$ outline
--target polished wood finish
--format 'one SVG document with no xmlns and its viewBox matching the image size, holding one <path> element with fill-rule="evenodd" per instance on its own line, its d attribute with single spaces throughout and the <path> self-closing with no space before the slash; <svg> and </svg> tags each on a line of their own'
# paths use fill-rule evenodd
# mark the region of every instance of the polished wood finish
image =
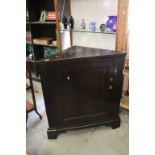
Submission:
<svg viewBox="0 0 155 155">
<path fill-rule="evenodd" d="M 57 138 L 58 133 L 71 129 L 75 129 L 101 125 L 108 125 L 113 127 L 111 128 L 116 128 L 120 126 L 119 109 L 121 94 L 122 91 L 123 71 L 125 53 L 119 53 L 115 51 L 108 50 L 75 46 L 68 49 L 63 52 L 51 57 L 51 58 L 42 60 L 37 62 L 40 70 L 41 77 L 41 81 L 45 103 L 46 111 L 49 125 L 48 134 L 48 138 Z"/>
</svg>

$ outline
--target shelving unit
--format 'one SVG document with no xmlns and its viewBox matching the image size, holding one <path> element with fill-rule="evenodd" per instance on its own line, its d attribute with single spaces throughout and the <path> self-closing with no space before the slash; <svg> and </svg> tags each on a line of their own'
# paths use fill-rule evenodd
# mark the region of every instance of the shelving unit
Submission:
<svg viewBox="0 0 155 155">
<path fill-rule="evenodd" d="M 110 15 L 117 15 L 117 11 L 107 11 L 106 5 L 104 2 L 100 1 L 97 2 L 96 7 L 92 4 L 96 2 L 87 0 L 79 1 L 69 0 L 62 0 L 62 6 L 64 4 L 64 11 L 63 16 L 61 11 L 60 13 L 62 19 L 63 17 L 64 16 L 73 16 L 75 23 L 74 28 L 73 30 L 67 29 L 61 29 L 60 31 L 62 35 L 62 39 L 63 38 L 67 39 L 62 41 L 63 44 L 65 41 L 64 48 L 65 49 L 69 47 L 67 46 L 73 46 L 73 45 L 93 47 L 100 48 L 104 48 L 108 49 L 110 45 L 113 48 L 110 49 L 114 49 L 115 48 L 115 44 L 113 40 L 116 38 L 116 32 L 101 32 L 99 28 L 101 24 L 105 24 L 105 18 L 107 18 L 109 14 Z M 96 22 L 96 26 L 97 30 L 95 32 L 90 30 L 89 25 L 89 23 L 92 21 Z M 86 25 L 86 29 L 81 29 L 80 24 L 82 19 L 85 19 Z M 107 43 L 107 38 L 108 38 L 110 42 L 112 39 L 112 43 L 110 44 L 110 43 L 106 46 L 104 46 L 105 42 Z M 75 10 L 75 6 L 79 6 L 77 8 L 81 7 L 81 11 L 79 13 L 78 11 L 80 10 L 76 9 Z M 97 6 L 99 9 L 99 11 L 94 11 L 96 8 Z M 92 45 L 91 43 L 93 39 L 96 39 Z M 84 40 L 88 39 L 88 45 Z M 112 2 L 109 2 L 110 6 L 115 6 L 110 4 Z M 77 41 L 77 39 L 80 40 L 81 38 L 81 41 Z M 96 41 L 96 46 L 94 46 L 94 45 Z M 117 5 L 115 5 L 116 7 L 114 8 L 117 8 Z M 102 7 L 100 4 L 102 4 L 103 3 Z M 107 13 L 105 12 L 106 10 L 107 12 Z M 104 39 L 103 40 L 103 41 L 100 40 Z M 65 1 L 65 5 L 64 2 Z M 102 15 L 101 13 L 102 11 Z M 94 33 L 94 37 L 93 35 Z M 103 33 L 103 37 L 102 35 Z"/>
<path fill-rule="evenodd" d="M 89 6 L 93 6 L 94 5 L 89 5 L 89 0 L 85 1 L 87 0 L 79 1 L 69 0 L 59 0 L 59 4 L 61 1 L 61 6 L 59 6 L 60 9 L 61 11 L 62 10 L 64 2 L 65 1 L 65 4 L 64 11 L 63 15 L 67 16 L 72 15 L 74 19 L 74 16 L 76 21 L 75 23 L 75 27 L 79 21 L 79 17 L 82 19 L 82 18 L 86 19 L 86 26 L 90 20 L 94 20 L 97 16 L 102 16 L 101 11 L 101 10 L 96 11 L 96 12 L 100 11 L 100 13 L 99 15 L 95 14 L 91 18 L 92 13 L 96 7 L 99 7 L 98 1 L 97 3 L 96 1 L 96 6 L 92 7 L 92 8 L 91 12 L 89 7 L 88 9 L 88 4 Z M 116 35 L 116 39 L 114 47 L 118 52 L 125 51 L 126 34 L 127 26 L 128 8 L 128 0 L 117 0 L 117 11 L 115 15 L 117 15 L 117 31 L 118 32 L 114 33 Z M 74 31 L 64 30 L 60 32 L 70 32 L 70 43 L 72 47 L 74 43 L 73 42 L 74 39 L 72 38 L 75 38 L 74 33 L 80 32 L 84 32 L 91 33 L 90 31 L 72 30 Z M 84 9 L 80 12 L 77 12 L 77 11 L 79 11 L 78 9 L 76 10 L 76 17 L 75 18 L 75 9 L 73 8 L 78 5 L 79 2 L 79 8 L 81 4 L 83 8 L 84 7 L 88 15 L 89 10 L 90 11 L 90 18 L 88 18 L 87 14 L 85 17 L 84 12 L 85 14 Z M 105 12 L 105 10 L 108 8 L 103 9 L 103 16 Z M 103 7 L 105 6 L 103 0 Z M 105 34 L 111 34 L 109 33 L 102 33 Z M 60 11 L 60 16 L 62 12 Z M 78 16 L 78 19 L 76 18 Z M 75 34 L 76 36 L 78 35 L 76 34 Z M 83 36 L 85 35 L 86 37 L 85 33 Z M 76 5 L 75 3 L 76 1 Z M 109 1 L 108 3 L 110 3 Z M 72 6 L 72 10 L 71 8 Z M 96 33 L 98 33 L 97 31 Z"/>
<path fill-rule="evenodd" d="M 48 46 L 49 50 L 52 50 L 59 49 L 60 52 L 61 50 L 61 44 L 60 37 L 58 13 L 58 1 L 56 0 L 45 0 L 41 1 L 35 0 L 26 0 L 26 9 L 28 12 L 28 16 L 26 20 L 26 31 L 30 32 L 31 36 L 32 39 L 26 41 L 26 52 L 28 57 L 31 52 L 32 53 L 33 57 L 32 59 L 36 61 L 37 60 L 44 58 L 45 52 L 45 47 L 47 48 Z M 51 12 L 56 12 L 56 20 L 50 20 L 42 22 L 40 20 L 41 12 L 45 10 Z M 41 37 L 51 38 L 57 43 L 52 43 L 48 44 L 38 43 L 38 44 L 33 42 L 33 39 L 39 38 Z M 37 76 L 39 75 L 39 71 L 37 67 L 34 64 L 32 67 L 33 72 L 35 72 Z M 32 51 L 30 52 L 29 49 L 33 48 L 33 53 Z"/>
</svg>

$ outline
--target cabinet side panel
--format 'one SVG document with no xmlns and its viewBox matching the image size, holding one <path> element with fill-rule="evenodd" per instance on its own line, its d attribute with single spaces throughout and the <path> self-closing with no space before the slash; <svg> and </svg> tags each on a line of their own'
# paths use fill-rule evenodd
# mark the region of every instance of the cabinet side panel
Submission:
<svg viewBox="0 0 155 155">
<path fill-rule="evenodd" d="M 49 124 L 49 127 L 52 128 L 58 128 L 62 125 L 61 116 L 60 112 L 59 111 L 60 107 L 59 109 L 56 98 L 57 93 L 56 90 L 56 80 L 55 71 L 52 66 L 51 64 L 41 65 L 39 66 L 41 78 L 41 82 L 43 91 L 43 93 L 45 104 L 46 111 Z"/>
<path fill-rule="evenodd" d="M 114 113 L 116 117 L 118 116 L 120 107 L 120 102 L 122 93 L 123 81 L 123 72 L 124 64 L 125 56 L 122 56 L 115 59 L 114 77 L 115 78 L 114 89 L 113 95 L 114 97 L 114 102 L 113 100 L 114 106 L 113 106 L 114 108 Z"/>
</svg>

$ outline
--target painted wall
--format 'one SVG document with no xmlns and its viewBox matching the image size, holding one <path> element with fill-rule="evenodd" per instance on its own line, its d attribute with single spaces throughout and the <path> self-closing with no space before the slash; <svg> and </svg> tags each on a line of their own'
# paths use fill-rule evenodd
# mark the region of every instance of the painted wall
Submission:
<svg viewBox="0 0 155 155">
<path fill-rule="evenodd" d="M 61 38 L 62 46 L 62 50 L 64 50 L 70 47 L 71 47 L 70 40 L 70 32 L 62 32 L 61 30 Z"/>
<path fill-rule="evenodd" d="M 89 24 L 91 21 L 95 21 L 96 23 L 97 29 L 103 22 L 104 24 L 107 20 L 109 15 L 117 15 L 117 10 L 118 0 L 71 0 L 71 13 L 75 21 L 75 27 L 80 27 L 82 17 L 83 19 L 84 17 L 86 24 L 87 22 L 87 28 L 89 28 Z M 114 50 L 115 48 L 115 44 L 116 36 L 112 34 L 102 34 L 88 33 L 78 32 L 74 32 L 73 35 L 73 44 L 76 45 L 89 47 L 93 47 L 106 49 L 110 49 Z"/>
<path fill-rule="evenodd" d="M 102 23 L 106 23 L 107 20 L 109 15 L 117 15 L 117 10 L 118 0 L 71 0 L 71 13 L 74 19 L 75 24 L 75 28 L 80 28 L 82 18 L 84 18 L 86 23 L 86 27 L 89 28 L 89 24 L 91 21 L 95 21 L 96 23 L 97 29 L 99 29 L 99 28 Z M 115 47 L 116 35 L 114 34 L 91 33 L 81 32 L 74 32 L 73 35 L 73 45 L 77 45 L 81 46 L 92 47 L 115 50 Z M 68 32 L 63 32 L 61 33 L 62 37 L 62 49 L 66 49 L 66 48 L 70 47 L 70 36 Z"/>
</svg>

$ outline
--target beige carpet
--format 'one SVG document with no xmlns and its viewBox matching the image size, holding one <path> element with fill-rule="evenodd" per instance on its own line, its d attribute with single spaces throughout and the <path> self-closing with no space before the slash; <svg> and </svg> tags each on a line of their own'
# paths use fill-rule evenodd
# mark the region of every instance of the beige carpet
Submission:
<svg viewBox="0 0 155 155">
<path fill-rule="evenodd" d="M 38 107 L 38 111 L 42 114 L 43 118 L 41 121 L 38 116 L 33 112 L 29 114 L 29 118 L 27 124 L 27 136 L 26 134 L 27 142 L 27 147 L 31 155 L 128 155 L 129 153 L 129 124 L 128 115 L 129 115 L 127 110 L 121 110 L 120 114 L 122 122 L 120 128 L 118 128 L 114 130 L 109 127 L 103 126 L 84 129 L 71 131 L 67 131 L 66 133 L 59 135 L 57 139 L 55 140 L 48 140 L 47 137 L 46 133 L 48 126 L 47 118 L 46 116 L 43 97 L 40 84 L 37 82 L 34 83 L 35 89 L 39 91 L 36 94 L 37 103 Z M 27 98 L 31 98 L 30 92 L 27 93 Z"/>
</svg>

